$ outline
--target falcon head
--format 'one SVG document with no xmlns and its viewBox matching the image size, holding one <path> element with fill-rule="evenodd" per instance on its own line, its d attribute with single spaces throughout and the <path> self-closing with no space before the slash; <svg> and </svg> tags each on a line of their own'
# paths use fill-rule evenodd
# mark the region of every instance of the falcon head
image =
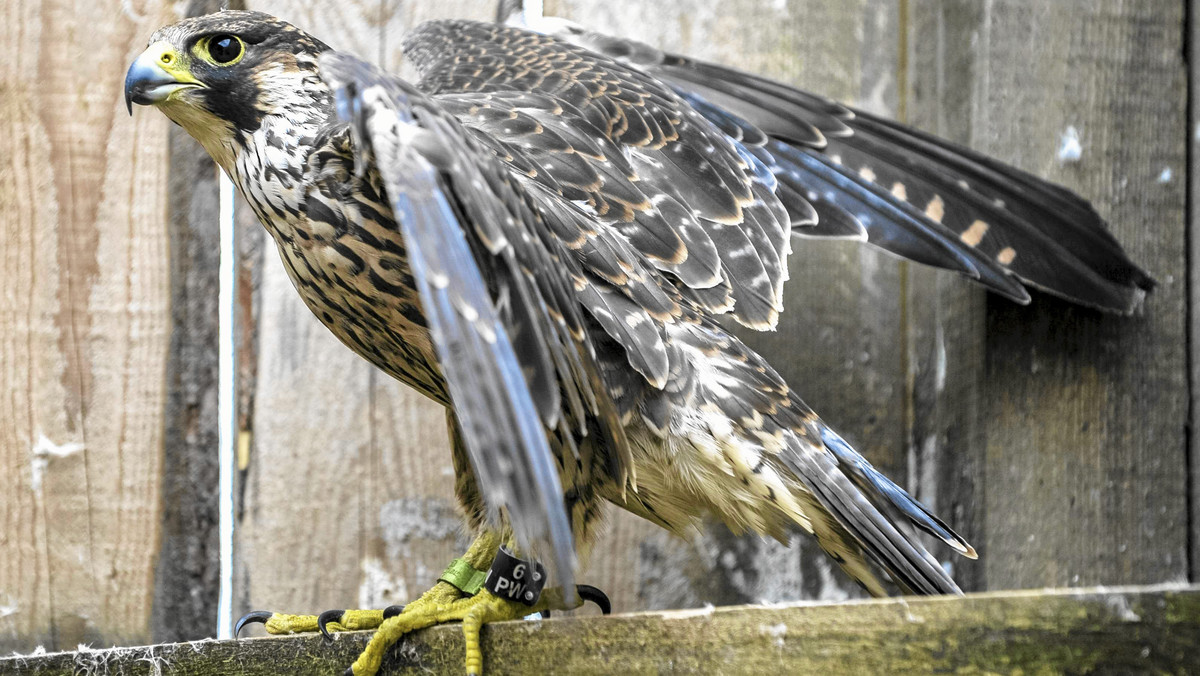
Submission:
<svg viewBox="0 0 1200 676">
<path fill-rule="evenodd" d="M 132 114 L 132 104 L 154 105 L 198 140 L 227 171 L 231 168 L 226 163 L 269 116 L 283 116 L 292 126 L 303 127 L 307 123 L 324 123 L 333 114 L 329 90 L 317 74 L 317 56 L 330 48 L 299 29 L 266 13 L 247 11 L 224 11 L 178 22 L 154 32 L 147 49 L 130 65 L 125 82 L 126 103 Z"/>
</svg>

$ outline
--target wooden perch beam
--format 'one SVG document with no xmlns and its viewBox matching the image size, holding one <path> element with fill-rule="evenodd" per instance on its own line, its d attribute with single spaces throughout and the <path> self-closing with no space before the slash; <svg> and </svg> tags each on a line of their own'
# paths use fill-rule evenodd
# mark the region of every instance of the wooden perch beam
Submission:
<svg viewBox="0 0 1200 676">
<path fill-rule="evenodd" d="M 797 604 L 643 613 L 603 618 L 573 618 L 503 623 L 484 628 L 485 671 L 490 675 L 517 673 L 725 673 L 748 674 L 797 673 L 926 673 L 937 671 L 964 673 L 1194 673 L 1200 662 L 1200 585 L 979 593 L 961 598 L 907 598 L 831 604 Z M 328 644 L 312 635 L 199 642 L 0 658 L 0 674 L 175 674 L 186 676 L 229 674 L 340 674 L 364 646 L 369 633 L 356 631 Z M 415 633 L 389 655 L 383 674 L 454 673 L 462 670 L 463 644 L 458 626 L 443 626 Z"/>
</svg>

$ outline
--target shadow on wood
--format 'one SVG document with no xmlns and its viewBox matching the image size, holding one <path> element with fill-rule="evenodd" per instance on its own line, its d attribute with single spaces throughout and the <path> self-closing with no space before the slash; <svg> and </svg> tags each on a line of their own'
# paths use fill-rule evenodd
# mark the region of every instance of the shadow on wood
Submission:
<svg viewBox="0 0 1200 676">
<path fill-rule="evenodd" d="M 644 613 L 598 618 L 578 618 L 503 623 L 487 627 L 482 638 L 486 674 L 529 673 L 928 673 L 933 671 L 1031 673 L 1186 673 L 1196 665 L 1195 640 L 1200 634 L 1200 586 L 1158 586 L 1070 590 L 999 592 L 953 597 L 890 599 L 831 604 L 795 604 Z M 370 632 L 353 632 L 329 644 L 315 635 L 185 643 L 133 648 L 115 648 L 0 659 L 0 673 L 44 674 L 170 674 L 205 676 L 212 674 L 340 674 L 364 646 Z M 443 626 L 416 633 L 391 652 L 382 674 L 454 673 L 462 671 L 463 641 L 457 626 Z"/>
</svg>

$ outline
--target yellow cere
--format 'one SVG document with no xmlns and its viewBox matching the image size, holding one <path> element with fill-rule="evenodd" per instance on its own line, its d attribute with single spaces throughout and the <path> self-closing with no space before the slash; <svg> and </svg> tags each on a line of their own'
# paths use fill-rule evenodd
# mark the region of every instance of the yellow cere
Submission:
<svg viewBox="0 0 1200 676">
<path fill-rule="evenodd" d="M 178 82 L 192 84 L 202 84 L 190 72 L 191 61 L 188 56 L 177 51 L 170 42 L 163 40 L 150 45 L 143 54 L 153 54 L 153 59 L 161 68 L 165 72 Z"/>
</svg>

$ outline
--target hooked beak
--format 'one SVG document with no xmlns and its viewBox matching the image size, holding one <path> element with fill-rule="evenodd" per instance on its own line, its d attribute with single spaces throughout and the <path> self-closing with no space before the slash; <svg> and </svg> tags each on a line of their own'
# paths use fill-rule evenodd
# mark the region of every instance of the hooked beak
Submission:
<svg viewBox="0 0 1200 676">
<path fill-rule="evenodd" d="M 201 83 L 192 76 L 188 70 L 188 60 L 177 52 L 168 42 L 160 41 L 149 46 L 130 66 L 125 81 L 125 99 L 130 115 L 134 103 L 141 105 L 155 105 L 168 100 L 173 93 L 185 89 L 203 87 Z"/>
</svg>

